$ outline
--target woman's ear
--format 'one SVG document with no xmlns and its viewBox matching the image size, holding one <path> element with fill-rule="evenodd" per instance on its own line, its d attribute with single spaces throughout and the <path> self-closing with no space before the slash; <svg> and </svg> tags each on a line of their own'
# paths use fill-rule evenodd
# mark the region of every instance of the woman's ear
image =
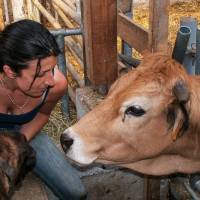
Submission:
<svg viewBox="0 0 200 200">
<path fill-rule="evenodd" d="M 15 79 L 17 75 L 16 74 L 11 68 L 10 66 L 6 65 L 3 66 L 3 71 L 7 77 L 11 79 Z"/>
</svg>

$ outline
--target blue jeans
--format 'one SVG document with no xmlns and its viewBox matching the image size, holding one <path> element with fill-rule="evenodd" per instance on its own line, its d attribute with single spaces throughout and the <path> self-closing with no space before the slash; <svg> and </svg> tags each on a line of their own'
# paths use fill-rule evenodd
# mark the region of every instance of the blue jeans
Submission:
<svg viewBox="0 0 200 200">
<path fill-rule="evenodd" d="M 59 199 L 63 200 L 67 200 L 86 199 L 86 192 L 84 187 L 78 175 L 76 170 L 68 163 L 65 156 L 56 146 L 46 134 L 40 132 L 30 143 L 36 152 L 36 159 L 37 157 L 36 166 L 34 169 L 35 174 L 40 177 L 40 178 L 52 191 Z"/>
</svg>

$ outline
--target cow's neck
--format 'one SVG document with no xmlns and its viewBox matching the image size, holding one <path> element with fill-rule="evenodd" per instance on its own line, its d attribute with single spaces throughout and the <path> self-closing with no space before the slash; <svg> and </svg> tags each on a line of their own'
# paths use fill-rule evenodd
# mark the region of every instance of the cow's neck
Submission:
<svg viewBox="0 0 200 200">
<path fill-rule="evenodd" d="M 200 135 L 200 77 L 198 77 L 194 76 L 191 81 L 191 89 L 190 93 L 191 93 L 190 97 L 190 101 L 188 102 L 189 112 L 189 118 L 190 124 L 192 129 L 194 129 L 193 132 L 199 132 Z"/>
</svg>

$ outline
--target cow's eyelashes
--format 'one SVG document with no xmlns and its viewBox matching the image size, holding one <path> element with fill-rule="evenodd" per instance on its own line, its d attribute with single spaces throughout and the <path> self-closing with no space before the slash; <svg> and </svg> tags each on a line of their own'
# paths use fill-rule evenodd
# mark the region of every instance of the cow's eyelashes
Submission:
<svg viewBox="0 0 200 200">
<path fill-rule="evenodd" d="M 137 117 L 139 117 L 145 114 L 145 111 L 141 106 L 136 105 L 128 107 L 125 111 L 125 115 L 131 115 Z"/>
</svg>

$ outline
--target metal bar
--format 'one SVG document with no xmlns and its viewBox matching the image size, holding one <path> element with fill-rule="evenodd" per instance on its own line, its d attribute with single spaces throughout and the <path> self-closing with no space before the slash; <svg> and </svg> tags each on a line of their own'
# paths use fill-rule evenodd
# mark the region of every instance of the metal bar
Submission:
<svg viewBox="0 0 200 200">
<path fill-rule="evenodd" d="M 82 34 L 82 30 L 80 28 L 77 28 L 73 29 L 58 29 L 49 31 L 55 36 L 55 37 L 60 35 L 65 36 L 77 35 L 81 35 Z"/>
<path fill-rule="evenodd" d="M 200 196 L 199 198 L 196 193 L 194 191 L 190 186 L 188 182 L 183 182 L 184 185 L 187 190 L 191 196 L 193 200 L 200 200 Z"/>
<path fill-rule="evenodd" d="M 131 57 L 127 56 L 123 54 L 118 54 L 118 56 L 122 63 L 123 63 L 127 66 L 131 68 L 133 67 L 137 67 L 141 62 L 141 60 Z"/>
<path fill-rule="evenodd" d="M 195 59 L 196 41 L 197 24 L 197 20 L 195 18 L 191 17 L 181 17 L 180 21 L 180 25 L 182 26 L 186 26 L 190 28 L 191 32 L 189 40 L 187 45 L 187 49 L 185 53 L 185 56 L 183 61 L 183 65 L 189 74 L 195 74 Z"/>
<path fill-rule="evenodd" d="M 180 26 L 185 26 L 190 28 L 191 30 L 190 38 L 189 39 L 188 43 L 188 47 L 187 47 L 189 51 L 191 50 L 193 46 L 196 42 L 196 35 L 197 23 L 197 19 L 196 19 L 192 17 L 181 17 L 180 22 Z"/>
<path fill-rule="evenodd" d="M 200 192 L 200 175 L 198 174 L 192 174 L 191 176 L 190 174 L 189 183 L 192 189 L 194 189 L 196 191 Z"/>
<path fill-rule="evenodd" d="M 180 63 L 182 64 L 184 59 L 185 53 L 187 49 L 187 45 L 190 37 L 191 31 L 191 29 L 189 27 L 185 26 L 181 26 L 177 34 L 177 35 L 176 39 L 175 44 L 172 55 L 172 58 L 176 60 Z"/>
<path fill-rule="evenodd" d="M 77 29 L 60 29 L 52 30 L 50 31 L 53 36 L 54 34 L 54 36 L 61 51 L 61 54 L 59 54 L 58 59 L 58 66 L 59 68 L 67 79 L 67 70 L 65 54 L 65 42 L 64 37 L 67 36 L 76 35 L 80 35 L 82 34 L 82 30 L 79 28 L 75 28 Z M 67 89 L 64 95 L 61 100 L 61 105 L 62 111 L 65 116 L 69 117 L 69 93 L 68 95 Z"/>
<path fill-rule="evenodd" d="M 66 66 L 65 53 L 64 55 L 65 50 L 64 43 L 65 45 L 64 40 L 64 36 L 60 34 L 56 36 L 56 40 L 59 47 L 61 51 L 61 52 L 58 57 L 58 66 L 59 68 L 65 76 L 66 78 L 67 76 Z M 66 89 L 66 91 L 63 97 L 62 96 L 61 105 L 63 114 L 67 116 L 68 118 L 69 116 L 69 97 L 67 91 Z"/>
<path fill-rule="evenodd" d="M 199 75 L 200 73 L 200 29 L 197 29 L 196 42 L 196 63 L 195 70 L 195 74 Z"/>
</svg>

